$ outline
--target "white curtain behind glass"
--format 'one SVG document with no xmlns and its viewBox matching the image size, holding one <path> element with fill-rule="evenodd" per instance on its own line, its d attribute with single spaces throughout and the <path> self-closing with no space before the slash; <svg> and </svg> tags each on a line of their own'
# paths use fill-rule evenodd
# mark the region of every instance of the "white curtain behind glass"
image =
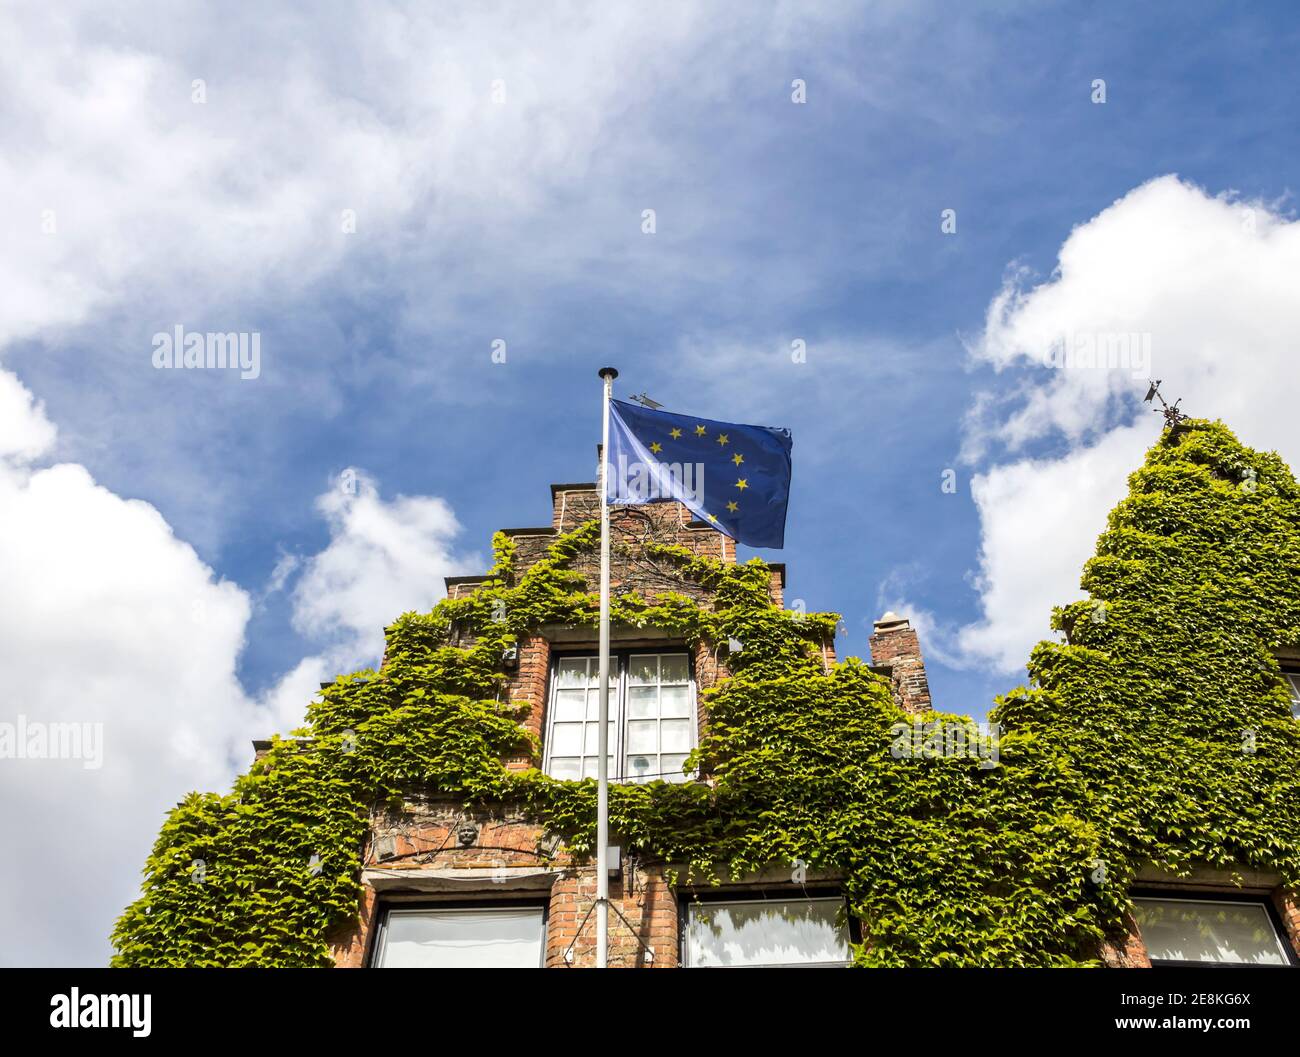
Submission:
<svg viewBox="0 0 1300 1057">
<path fill-rule="evenodd" d="M 381 967 L 453 967 L 458 968 L 537 967 L 542 963 L 543 917 L 541 908 L 504 908 L 499 910 L 445 910 L 393 911 L 389 913 L 377 964 Z"/>
<path fill-rule="evenodd" d="M 687 932 L 688 962 L 691 966 L 760 966 L 810 964 L 845 964 L 849 959 L 849 942 L 842 899 L 749 902 L 690 904 Z"/>
<path fill-rule="evenodd" d="M 1276 965 L 1286 965 L 1273 924 L 1264 907 L 1260 904 L 1199 901 L 1135 899 L 1135 917 L 1149 955 L 1153 960 L 1174 960 L 1198 962 L 1225 962 Z"/>
</svg>

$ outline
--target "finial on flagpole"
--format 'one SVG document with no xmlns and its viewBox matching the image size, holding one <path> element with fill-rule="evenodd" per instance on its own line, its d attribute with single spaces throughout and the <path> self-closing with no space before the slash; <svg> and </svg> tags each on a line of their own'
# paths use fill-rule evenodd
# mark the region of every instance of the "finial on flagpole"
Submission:
<svg viewBox="0 0 1300 1057">
<path fill-rule="evenodd" d="M 600 369 L 599 376 L 603 379 L 607 378 L 612 381 L 617 378 L 619 373 L 616 368 L 607 366 Z"/>
</svg>

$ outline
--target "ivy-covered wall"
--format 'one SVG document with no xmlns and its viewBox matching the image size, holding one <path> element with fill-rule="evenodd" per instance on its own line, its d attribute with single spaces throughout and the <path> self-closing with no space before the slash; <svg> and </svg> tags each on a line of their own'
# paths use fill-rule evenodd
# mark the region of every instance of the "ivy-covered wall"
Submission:
<svg viewBox="0 0 1300 1057">
<path fill-rule="evenodd" d="M 1003 726 L 998 767 L 972 757 L 896 758 L 894 724 L 912 720 L 894 706 L 887 682 L 853 657 L 826 669 L 820 647 L 833 636 L 836 615 L 784 612 L 773 607 L 765 564 L 727 565 L 682 548 L 647 542 L 651 557 L 710 590 L 711 606 L 683 593 L 615 599 L 614 621 L 666 629 L 689 644 L 743 641 L 728 678 L 704 695 L 709 725 L 694 757 L 712 783 L 620 785 L 611 788 L 611 825 L 627 848 L 669 864 L 696 883 L 797 861 L 838 872 L 867 939 L 855 956 L 864 966 L 1096 964 L 1101 940 L 1123 934 L 1129 883 L 1144 864 L 1179 873 L 1200 865 L 1260 868 L 1300 884 L 1300 724 L 1292 718 L 1273 652 L 1300 645 L 1300 489 L 1280 458 L 1246 449 L 1219 423 L 1192 421 L 1160 438 L 1114 513 L 1082 580 L 1089 597 L 1053 614 L 1062 641 L 1039 643 L 1029 660 L 1029 684 L 1000 698 L 991 717 Z M 543 624 L 595 625 L 598 607 L 574 561 L 597 546 L 597 525 L 589 523 L 554 540 L 545 559 L 520 571 L 509 538 L 497 535 L 495 567 L 478 592 L 399 619 L 389 631 L 384 670 L 343 677 L 310 706 L 303 741 L 278 740 L 227 795 L 193 793 L 170 813 L 145 868 L 144 894 L 124 912 L 113 934 L 117 966 L 329 965 L 328 933 L 358 914 L 360 852 L 371 807 L 419 790 L 473 804 L 508 803 L 583 852 L 594 844 L 595 782 L 559 783 L 534 770 L 507 771 L 501 758 L 539 749 L 520 723 L 522 706 L 502 701 L 504 648 Z"/>
</svg>

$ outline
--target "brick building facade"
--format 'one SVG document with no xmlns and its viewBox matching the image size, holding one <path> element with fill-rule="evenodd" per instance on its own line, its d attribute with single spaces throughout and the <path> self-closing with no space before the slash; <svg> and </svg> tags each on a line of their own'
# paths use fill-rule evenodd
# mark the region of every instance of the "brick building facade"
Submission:
<svg viewBox="0 0 1300 1057">
<path fill-rule="evenodd" d="M 358 922 L 332 939 L 338 967 L 499 964 L 580 967 L 594 965 L 596 872 L 589 860 L 570 857 L 561 839 L 506 808 L 470 810 L 455 802 L 412 797 L 399 809 L 375 808 L 362 856 L 363 899 Z M 610 863 L 609 964 L 614 967 L 669 967 L 718 964 L 821 964 L 847 961 L 849 943 L 860 939 L 832 874 L 769 872 L 702 892 L 672 886 L 665 863 L 648 862 L 614 848 Z M 1164 960 L 1193 960 L 1206 942 L 1257 960 L 1291 962 L 1300 954 L 1300 901 L 1268 875 L 1201 872 L 1185 879 L 1142 874 L 1138 914 L 1128 940 L 1099 952 L 1107 965 L 1136 968 Z M 727 644 L 705 643 L 691 650 L 653 630 L 614 626 L 611 636 L 619 687 L 610 691 L 614 780 L 668 775 L 708 722 L 700 694 L 727 674 Z M 594 637 L 588 628 L 544 625 L 521 641 L 510 671 L 509 699 L 529 704 L 525 725 L 543 744 L 543 767 L 558 778 L 593 775 L 590 710 Z M 645 596 L 672 590 L 705 600 L 705 590 L 646 556 L 645 541 L 674 543 L 727 562 L 736 561 L 734 542 L 674 502 L 612 511 L 612 593 L 634 589 Z M 872 668 L 890 679 L 896 701 L 906 712 L 925 713 L 932 704 L 918 637 L 907 619 L 889 612 L 876 622 L 870 641 Z M 553 485 L 550 526 L 508 530 L 521 570 L 540 559 L 556 536 L 599 516 L 594 484 Z M 449 577 L 449 597 L 468 596 L 485 577 Z M 585 555 L 575 565 L 594 591 L 598 575 L 596 555 Z M 785 566 L 773 565 L 772 604 L 783 606 Z M 788 925 L 799 939 L 767 944 L 762 931 Z M 536 765 L 526 756 L 504 761 L 513 770 Z"/>
</svg>

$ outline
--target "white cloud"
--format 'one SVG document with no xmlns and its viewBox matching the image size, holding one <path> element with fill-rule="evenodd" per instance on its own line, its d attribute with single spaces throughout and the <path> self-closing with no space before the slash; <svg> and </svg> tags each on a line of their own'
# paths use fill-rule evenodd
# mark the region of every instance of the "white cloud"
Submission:
<svg viewBox="0 0 1300 1057">
<path fill-rule="evenodd" d="M 1194 416 L 1223 419 L 1247 445 L 1276 450 L 1294 464 L 1300 457 L 1300 420 L 1294 413 L 1296 336 L 1300 329 L 1300 225 L 1266 204 L 1213 195 L 1169 175 L 1141 186 L 1071 233 L 1061 249 L 1058 268 L 1049 281 L 1026 291 L 1016 275 L 992 302 L 984 334 L 970 349 L 977 361 L 1023 372 L 1010 398 L 978 400 L 970 422 L 968 454 L 974 459 L 1000 449 L 1003 458 L 975 476 L 971 485 L 983 528 L 978 587 L 983 619 L 947 633 L 940 647 L 958 663 L 1011 671 L 1024 665 L 1032 644 L 1047 634 L 1051 607 L 1080 597 L 1079 574 L 1114 503 L 1126 493 L 1126 479 L 1158 436 L 1160 420 L 1138 401 L 1146 386 L 1130 369 L 1046 368 L 1042 362 L 1062 336 L 1149 334 L 1153 377 Z M 1052 456 L 1034 458 L 1019 455 L 1030 446 L 1049 446 Z"/>
<path fill-rule="evenodd" d="M 737 21 L 727 8 L 669 2 L 650 9 L 578 4 L 565 18 L 538 7 L 478 7 L 472 15 L 413 3 L 362 3 L 337 18 L 323 21 L 316 12 L 279 11 L 269 33 L 264 13 L 213 8 L 170 18 L 166 5 L 137 3 L 107 17 L 92 10 L 52 20 L 40 4 L 12 4 L 0 12 L 0 94 L 8 103 L 0 186 L 5 188 L 7 253 L 0 255 L 0 344 L 76 324 L 120 301 L 156 304 L 161 290 L 179 294 L 193 312 L 224 297 L 277 285 L 300 289 L 364 246 L 403 258 L 399 277 L 429 297 L 454 299 L 473 290 L 474 270 L 501 266 L 540 274 L 582 273 L 589 284 L 593 241 L 610 248 L 626 244 L 606 205 L 624 211 L 633 231 L 645 202 L 610 200 L 620 180 L 592 180 L 598 166 L 606 175 L 674 172 L 672 144 L 648 128 L 651 111 L 638 108 L 648 86 L 726 100 L 739 80 L 770 77 L 773 58 L 805 46 L 844 12 L 812 12 L 796 5 Z M 543 215 L 578 202 L 599 221 L 570 228 L 557 244 Z M 417 243 L 429 253 L 458 258 L 455 272 L 441 266 L 407 277 Z M 682 266 L 704 267 L 697 247 L 662 262 L 664 278 L 689 283 Z M 483 240 L 484 231 L 513 224 L 511 240 Z M 670 228 L 689 230 L 704 218 L 677 216 Z M 355 212 L 355 236 L 342 232 L 343 210 Z"/>
<path fill-rule="evenodd" d="M 1106 523 L 1107 513 L 1127 492 L 1127 474 L 1139 464 L 1154 435 L 1150 422 L 1115 430 L 1094 445 L 1078 447 L 1058 459 L 1019 461 L 994 468 L 973 478 L 972 491 L 982 525 L 980 571 L 977 581 L 984 619 L 961 628 L 948 648 L 961 658 L 976 659 L 1004 672 L 1024 667 L 1032 645 L 1049 633 L 1048 618 L 1053 607 L 1078 597 L 1080 573 Z"/>
<path fill-rule="evenodd" d="M 97 485 L 83 467 L 66 463 L 36 470 L 0 459 L 0 579 L 5 600 L 0 609 L 0 663 L 10 688 L 1 721 L 101 723 L 104 743 L 102 768 L 89 770 L 72 760 L 0 759 L 0 799 L 8 806 L 0 821 L 0 838 L 12 863 L 0 894 L 0 932 L 5 938 L 4 960 L 21 964 L 104 960 L 112 920 L 134 893 L 140 868 L 164 811 L 189 789 L 217 786 L 229 779 L 232 758 L 248 756 L 247 738 L 257 730 L 256 714 L 234 674 L 250 606 L 246 593 L 233 584 L 219 581 L 148 503 L 122 499 Z M 36 438 L 52 436 L 51 426 L 29 402 L 26 414 L 5 421 Z M 0 393 L 28 397 L 11 375 L 0 372 Z M 36 441 L 19 449 L 34 455 Z"/>
<path fill-rule="evenodd" d="M 388 502 L 380 498 L 376 482 L 360 470 L 349 468 L 317 499 L 317 508 L 330 524 L 331 543 L 307 562 L 294 591 L 294 625 L 312 637 L 335 639 L 346 657 L 377 663 L 383 647 L 382 629 L 401 613 L 413 609 L 426 610 L 443 594 L 443 576 L 478 571 L 484 567 L 477 554 L 461 559 L 452 553 L 451 542 L 461 529 L 450 507 L 441 498 L 399 496 Z"/>
<path fill-rule="evenodd" d="M 283 730 L 300 724 L 306 701 L 316 693 L 321 683 L 358 668 L 379 666 L 383 649 L 383 629 L 403 612 L 428 609 L 445 594 L 444 576 L 481 571 L 485 567 L 480 555 L 457 556 L 451 544 L 461 529 L 449 505 L 439 498 L 398 496 L 389 502 L 380 497 L 376 481 L 362 471 L 349 467 L 317 500 L 317 508 L 330 525 L 330 543 L 319 553 L 304 562 L 293 593 L 293 623 L 300 633 L 325 645 L 321 653 L 305 658 L 267 693 L 263 702 Z"/>
<path fill-rule="evenodd" d="M 216 577 L 150 504 L 112 494 L 75 463 L 33 468 L 25 463 L 52 444 L 55 431 L 29 393 L 8 372 L 0 372 L 6 458 L 0 458 L 0 583 L 0 665 L 11 689 L 0 723 L 102 723 L 103 763 L 94 770 L 75 760 L 0 758 L 0 839 L 14 865 L 0 885 L 0 934 L 5 937 L 4 961 L 16 964 L 103 963 L 113 919 L 138 892 L 138 874 L 166 810 L 191 789 L 221 789 L 250 761 L 250 739 L 297 726 L 319 682 L 361 662 L 378 662 L 380 627 L 407 608 L 427 608 L 442 594 L 442 576 L 469 567 L 449 551 L 457 523 L 446 503 L 430 497 L 401 497 L 385 503 L 369 478 L 358 472 L 356 495 L 328 491 L 319 504 L 331 527 L 331 544 L 308 561 L 294 598 L 303 631 L 330 641 L 323 654 L 305 658 L 261 700 L 250 699 L 235 672 L 253 605 L 246 590 Z"/>
<path fill-rule="evenodd" d="M 301 558 L 295 554 L 282 552 L 273 569 L 268 583 L 264 593 L 264 597 L 281 591 L 301 565 Z"/>
<path fill-rule="evenodd" d="M 787 73 L 846 21 L 866 17 L 849 5 L 781 3 L 764 12 L 670 0 L 650 7 L 576 2 L 562 14 L 527 4 L 437 5 L 370 0 L 320 12 L 201 6 L 180 17 L 160 2 L 78 9 L 52 20 L 42 4 L 17 2 L 0 7 L 0 186 L 8 217 L 0 260 L 0 355 L 56 410 L 67 455 L 150 496 L 210 560 L 280 487 L 283 460 L 250 460 L 233 473 L 223 453 L 236 441 L 270 450 L 298 425 L 342 415 L 355 385 L 389 382 L 451 402 L 491 402 L 525 373 L 512 370 L 503 387 L 466 384 L 496 336 L 509 341 L 512 364 L 563 359 L 567 340 L 554 337 L 556 306 L 578 289 L 586 301 L 653 296 L 660 317 L 685 304 L 730 297 L 736 307 L 802 301 L 832 257 L 812 255 L 802 268 L 755 267 L 749 239 L 765 205 L 757 188 L 733 186 L 725 197 L 701 193 L 698 162 L 718 159 L 711 122 L 742 98 L 760 100 L 760 110 L 727 124 L 728 157 L 765 149 L 772 114 L 789 114 Z M 224 386 L 151 368 L 151 336 L 178 324 L 200 331 L 263 331 L 262 375 L 256 382 Z M 823 56 L 818 64 L 827 85 L 862 68 Z M 660 209 L 661 230 L 653 241 L 638 234 L 641 209 Z M 355 211 L 355 234 L 343 232 L 344 210 Z M 384 305 L 381 313 L 351 312 L 360 303 Z"/>
<path fill-rule="evenodd" d="M 29 461 L 48 451 L 54 444 L 57 431 L 45 414 L 44 409 L 14 375 L 0 370 L 0 458 L 8 457 L 16 463 Z"/>
</svg>

